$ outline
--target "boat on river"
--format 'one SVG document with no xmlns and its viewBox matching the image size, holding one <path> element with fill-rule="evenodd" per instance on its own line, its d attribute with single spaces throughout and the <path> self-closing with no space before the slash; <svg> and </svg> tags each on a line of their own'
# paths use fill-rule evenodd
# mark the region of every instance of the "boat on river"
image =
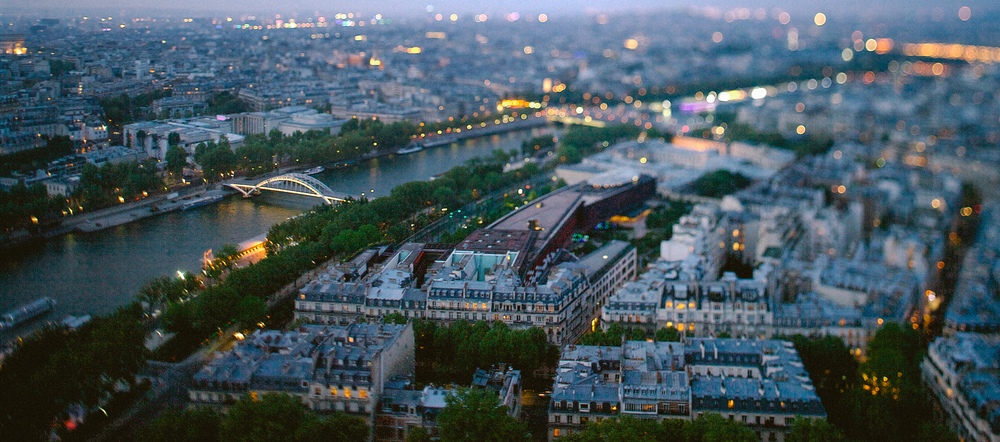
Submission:
<svg viewBox="0 0 1000 442">
<path fill-rule="evenodd" d="M 50 311 L 56 304 L 55 300 L 49 297 L 44 297 L 9 311 L 0 316 L 0 330 L 11 330 L 27 322 L 32 319 Z"/>
<path fill-rule="evenodd" d="M 204 196 L 190 200 L 186 202 L 182 205 L 181 210 L 184 211 L 198 207 L 214 203 L 222 200 L 224 195 L 215 195 L 210 195 Z"/>
<path fill-rule="evenodd" d="M 303 171 L 302 173 L 306 175 L 314 175 L 322 172 L 326 170 L 324 166 L 319 166 Z"/>
<path fill-rule="evenodd" d="M 415 153 L 423 150 L 423 146 L 420 144 L 415 142 L 411 142 L 410 144 L 403 148 L 397 151 L 397 154 L 402 155 L 410 154 L 411 153 Z"/>
</svg>

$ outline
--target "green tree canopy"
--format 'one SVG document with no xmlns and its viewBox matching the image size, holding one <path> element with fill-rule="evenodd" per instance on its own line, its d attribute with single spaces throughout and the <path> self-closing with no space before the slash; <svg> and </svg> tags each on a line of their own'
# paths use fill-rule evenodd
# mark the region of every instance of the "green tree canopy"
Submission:
<svg viewBox="0 0 1000 442">
<path fill-rule="evenodd" d="M 527 427 L 515 418 L 509 416 L 507 407 L 500 404 L 497 396 L 485 390 L 460 388 L 446 398 L 446 405 L 437 418 L 442 442 L 525 442 L 529 441 Z"/>
<path fill-rule="evenodd" d="M 145 442 L 219 442 L 221 419 L 219 415 L 209 408 L 201 408 L 193 410 L 179 411 L 175 409 L 169 409 L 147 426 L 142 429 L 139 439 Z"/>
<path fill-rule="evenodd" d="M 275 393 L 268 393 L 256 398 L 248 395 L 233 405 L 222 426 L 222 441 L 229 442 L 294 442 L 296 432 L 306 419 L 306 411 L 295 396 Z"/>
<path fill-rule="evenodd" d="M 165 159 L 167 163 L 167 169 L 171 174 L 179 175 L 183 172 L 183 168 L 187 165 L 187 158 L 188 154 L 185 149 L 175 144 L 169 147 L 165 155 Z"/>
</svg>

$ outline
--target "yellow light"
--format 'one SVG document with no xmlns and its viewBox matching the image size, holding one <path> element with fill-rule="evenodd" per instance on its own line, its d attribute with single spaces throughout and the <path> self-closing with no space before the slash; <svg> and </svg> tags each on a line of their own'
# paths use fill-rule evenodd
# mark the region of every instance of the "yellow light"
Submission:
<svg viewBox="0 0 1000 442">
<path fill-rule="evenodd" d="M 940 207 L 941 203 L 939 199 L 933 199 L 931 203 L 932 208 L 934 208 L 936 209 Z"/>
<path fill-rule="evenodd" d="M 418 54 L 422 52 L 422 48 L 418 47 L 409 47 L 411 48 L 407 48 L 407 53 L 414 54 Z"/>
<path fill-rule="evenodd" d="M 646 157 L 642 157 L 641 159 L 640 157 L 640 163 L 644 164 L 647 163 L 647 159 Z"/>
<path fill-rule="evenodd" d="M 880 325 L 884 324 L 883 323 L 883 319 L 882 318 L 878 318 L 877 323 Z"/>
<path fill-rule="evenodd" d="M 634 39 L 626 39 L 624 43 L 624 47 L 632 50 L 636 49 L 638 45 L 638 41 Z"/>
<path fill-rule="evenodd" d="M 869 51 L 869 52 L 873 52 L 876 50 L 878 42 L 874 39 L 868 39 L 865 43 L 865 49 Z"/>
<path fill-rule="evenodd" d="M 738 237 L 739 233 L 739 231 L 738 229 L 734 229 L 732 233 L 733 237 Z"/>
<path fill-rule="evenodd" d="M 797 134 L 801 135 L 805 133 L 806 129 L 804 125 L 799 125 L 798 127 L 797 125 L 796 132 Z"/>
<path fill-rule="evenodd" d="M 814 22 L 817 26 L 821 26 L 825 24 L 827 19 L 824 13 L 817 13 L 814 17 Z"/>
<path fill-rule="evenodd" d="M 531 54 L 534 52 L 534 48 L 531 46 L 526 46 L 523 48 L 523 52 L 526 54 Z"/>
</svg>

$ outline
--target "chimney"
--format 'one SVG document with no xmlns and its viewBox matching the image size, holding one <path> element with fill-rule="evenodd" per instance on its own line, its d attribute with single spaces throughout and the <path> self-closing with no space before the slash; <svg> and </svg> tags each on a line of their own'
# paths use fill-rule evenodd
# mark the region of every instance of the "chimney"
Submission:
<svg viewBox="0 0 1000 442">
<path fill-rule="evenodd" d="M 714 359 L 718 360 L 718 350 L 717 345 L 713 343 L 713 347 Z"/>
<path fill-rule="evenodd" d="M 701 358 L 704 359 L 705 357 L 705 348 L 704 343 L 703 341 L 699 341 L 700 348 L 701 354 Z"/>
</svg>

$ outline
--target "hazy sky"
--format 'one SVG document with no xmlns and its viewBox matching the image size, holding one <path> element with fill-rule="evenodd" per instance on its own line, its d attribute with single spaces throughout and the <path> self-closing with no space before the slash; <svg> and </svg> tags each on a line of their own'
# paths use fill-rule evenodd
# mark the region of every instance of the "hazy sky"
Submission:
<svg viewBox="0 0 1000 442">
<path fill-rule="evenodd" d="M 988 0 L 815 0 L 809 1 L 769 0 L 522 0 L 343 0 L 158 0 L 23 0 L 23 5 L 8 4 L 6 7 L 39 8 L 65 12 L 67 8 L 121 10 L 144 9 L 241 12 L 296 11 L 332 11 L 379 12 L 399 17 L 425 15 L 430 4 L 436 13 L 486 13 L 509 12 L 536 13 L 543 12 L 552 16 L 589 12 L 623 12 L 631 10 L 660 10 L 690 5 L 719 7 L 725 9 L 734 7 L 767 8 L 779 7 L 789 11 L 825 12 L 832 17 L 840 13 L 877 13 L 890 14 L 907 9 L 941 7 L 947 15 L 956 15 L 959 7 L 967 4 L 975 10 L 996 9 L 995 2 Z"/>
</svg>

